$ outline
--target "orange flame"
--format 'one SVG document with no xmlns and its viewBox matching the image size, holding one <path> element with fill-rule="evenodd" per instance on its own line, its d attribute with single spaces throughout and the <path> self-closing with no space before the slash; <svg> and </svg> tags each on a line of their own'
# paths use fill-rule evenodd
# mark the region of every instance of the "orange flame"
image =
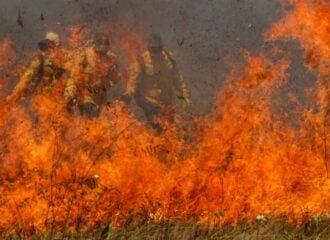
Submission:
<svg viewBox="0 0 330 240">
<path fill-rule="evenodd" d="M 227 79 L 226 85 L 219 93 L 216 104 L 217 110 L 205 118 L 196 119 L 195 131 L 187 137 L 178 116 L 175 125 L 167 125 L 163 135 L 157 135 L 131 114 L 119 103 L 104 109 L 98 119 L 89 119 L 72 116 L 65 112 L 63 101 L 42 95 L 31 98 L 30 107 L 16 106 L 6 115 L 1 129 L 0 208 L 0 232 L 8 236 L 17 233 L 29 238 L 33 233 L 48 231 L 54 232 L 87 231 L 111 222 L 115 226 L 121 226 L 125 223 L 198 218 L 201 223 L 218 224 L 237 223 L 241 220 L 253 221 L 258 214 L 286 217 L 299 223 L 314 214 L 324 214 L 330 211 L 330 180 L 326 178 L 324 162 L 324 140 L 319 122 L 320 116 L 310 109 L 304 109 L 305 121 L 295 128 L 285 123 L 273 108 L 273 102 L 279 98 L 278 86 L 285 85 L 290 62 L 285 55 L 275 62 L 263 54 L 256 56 L 245 53 L 245 66 L 234 66 Z M 314 3 L 307 1 L 291 1 L 296 7 L 267 33 L 267 38 L 291 37 L 299 40 L 306 51 L 313 50 L 317 67 L 311 67 L 321 74 L 327 74 L 327 62 L 329 58 L 329 36 L 324 36 L 328 30 L 329 7 L 324 0 Z M 73 47 L 79 41 L 73 40 Z M 305 22 L 300 22 L 303 14 Z"/>
<path fill-rule="evenodd" d="M 11 78 L 13 78 L 15 74 L 15 70 L 13 70 L 12 66 L 16 63 L 16 59 L 15 50 L 11 41 L 7 38 L 0 42 L 0 81 L 1 79 L 0 88 L 1 90 L 5 88 L 8 84 Z"/>
</svg>

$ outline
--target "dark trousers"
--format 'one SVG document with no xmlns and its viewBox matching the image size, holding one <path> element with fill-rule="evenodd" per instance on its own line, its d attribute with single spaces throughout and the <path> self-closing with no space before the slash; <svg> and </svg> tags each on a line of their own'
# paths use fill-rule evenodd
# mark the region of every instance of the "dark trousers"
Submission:
<svg viewBox="0 0 330 240">
<path fill-rule="evenodd" d="M 165 120 L 166 121 L 170 123 L 174 123 L 174 110 L 173 106 L 169 105 L 162 107 L 156 106 L 143 100 L 140 99 L 142 98 L 136 98 L 136 102 L 138 106 L 142 108 L 144 112 L 148 122 L 152 128 L 156 130 L 159 134 L 160 133 L 164 131 L 162 124 L 160 123 Z"/>
</svg>

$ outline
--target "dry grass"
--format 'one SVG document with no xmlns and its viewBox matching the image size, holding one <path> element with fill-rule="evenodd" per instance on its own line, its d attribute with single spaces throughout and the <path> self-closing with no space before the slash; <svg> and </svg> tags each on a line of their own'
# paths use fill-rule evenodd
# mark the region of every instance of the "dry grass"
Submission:
<svg viewBox="0 0 330 240">
<path fill-rule="evenodd" d="M 96 229 L 95 231 L 87 233 L 74 233 L 52 237 L 45 233 L 31 237 L 35 240 L 61 239 L 66 240 L 86 239 L 90 240 L 94 239 L 103 240 L 217 240 L 269 240 L 330 240 L 330 220 L 326 219 L 314 218 L 298 227 L 288 225 L 285 220 L 277 218 L 273 220 L 251 224 L 242 221 L 237 227 L 228 226 L 215 228 L 211 229 L 205 226 L 197 225 L 196 223 L 182 222 L 183 221 L 172 222 L 150 223 L 138 226 L 128 225 L 118 231 L 114 231 L 110 225 L 102 229 Z M 21 236 L 15 237 L 6 237 L 0 238 L 13 240 L 24 239 L 28 239 Z"/>
<path fill-rule="evenodd" d="M 213 229 L 209 229 L 205 227 L 182 222 L 170 223 L 166 222 L 157 224 L 149 224 L 135 228 L 125 229 L 119 232 L 108 235 L 108 239 L 115 240 L 129 239 L 132 240 L 139 240 L 143 239 L 148 240 L 206 240 L 217 239 L 254 240 L 273 240 L 277 239 L 290 240 L 301 240 L 314 239 L 330 240 L 330 221 L 319 221 L 315 219 L 305 223 L 299 228 L 287 225 L 283 220 L 278 219 L 265 223 L 260 223 L 250 224 L 242 222 L 236 227 L 227 226 L 227 227 Z"/>
</svg>

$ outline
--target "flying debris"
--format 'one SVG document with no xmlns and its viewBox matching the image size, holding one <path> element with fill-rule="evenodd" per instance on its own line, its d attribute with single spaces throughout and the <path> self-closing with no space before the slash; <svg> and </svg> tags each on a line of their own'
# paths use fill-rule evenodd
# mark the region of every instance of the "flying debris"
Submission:
<svg viewBox="0 0 330 240">
<path fill-rule="evenodd" d="M 24 25 L 22 17 L 20 10 L 18 13 L 17 24 L 22 28 L 24 28 Z"/>
<path fill-rule="evenodd" d="M 179 39 L 176 40 L 179 47 L 180 47 L 184 44 L 185 40 L 186 39 L 178 40 Z"/>
</svg>

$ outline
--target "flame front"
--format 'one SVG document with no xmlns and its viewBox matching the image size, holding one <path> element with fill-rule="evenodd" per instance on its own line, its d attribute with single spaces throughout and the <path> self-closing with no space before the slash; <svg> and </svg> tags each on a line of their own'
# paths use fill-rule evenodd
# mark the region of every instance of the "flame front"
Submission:
<svg viewBox="0 0 330 240">
<path fill-rule="evenodd" d="M 126 110 L 120 102 L 102 110 L 100 118 L 92 120 L 71 116 L 65 112 L 61 96 L 50 98 L 41 94 L 32 98 L 28 107 L 19 104 L 2 116 L 1 123 L 0 213 L 0 233 L 7 234 L 21 233 L 26 236 L 51 229 L 55 232 L 87 230 L 109 223 L 119 227 L 128 222 L 140 222 L 197 218 L 202 223 L 222 224 L 231 223 L 235 224 L 242 220 L 253 221 L 258 214 L 286 217 L 299 223 L 314 214 L 324 214 L 330 211 L 330 181 L 327 177 L 329 160 L 326 154 L 328 136 L 327 123 L 329 103 L 330 7 L 327 1 L 289 1 L 295 6 L 280 22 L 276 23 L 266 35 L 267 41 L 282 38 L 298 40 L 306 53 L 306 67 L 318 72 L 316 109 L 301 108 L 289 114 L 300 114 L 299 127 L 287 122 L 286 115 L 280 115 L 274 104 L 280 97 L 280 87 L 287 83 L 290 59 L 284 52 L 278 50 L 254 56 L 245 51 L 246 65 L 233 66 L 223 89 L 219 92 L 216 104 L 216 110 L 204 118 L 195 119 L 189 132 L 182 127 L 182 120 L 177 117 L 175 126 L 167 125 L 163 135 L 157 135 Z M 73 29 L 70 43 L 72 47 L 83 40 L 84 29 Z M 139 42 L 132 37 L 125 40 L 120 36 L 124 50 L 131 51 L 131 45 Z M 7 40 L 0 45 L 0 55 L 9 47 Z M 4 69 L 7 65 L 1 61 L 0 68 Z"/>
</svg>

